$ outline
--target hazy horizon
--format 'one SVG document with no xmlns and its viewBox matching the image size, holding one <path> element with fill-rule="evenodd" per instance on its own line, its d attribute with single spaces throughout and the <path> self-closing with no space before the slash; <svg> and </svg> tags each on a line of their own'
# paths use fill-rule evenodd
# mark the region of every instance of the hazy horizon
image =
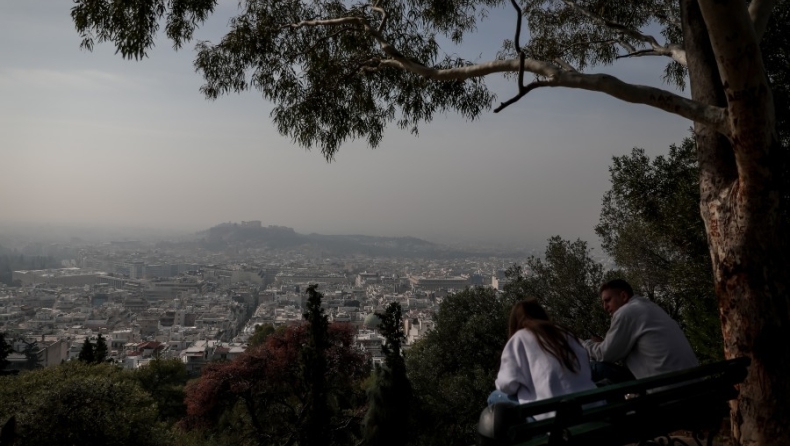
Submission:
<svg viewBox="0 0 790 446">
<path fill-rule="evenodd" d="M 149 58 L 139 62 L 122 60 L 108 44 L 97 45 L 93 54 L 79 50 L 79 39 L 69 16 L 70 2 L 28 1 L 3 3 L 0 24 L 4 62 L 0 70 L 0 151 L 5 169 L 0 178 L 0 219 L 7 222 L 41 222 L 60 225 L 94 225 L 198 231 L 226 221 L 254 220 L 291 227 L 301 233 L 413 236 L 433 241 L 449 240 L 542 246 L 552 234 L 598 244 L 593 230 L 608 183 L 611 156 L 627 154 L 634 147 L 643 147 L 650 156 L 667 153 L 669 145 L 688 135 L 689 121 L 648 107 L 624 103 L 601 94 L 563 89 L 537 90 L 501 113 L 487 112 L 472 124 L 451 113 L 421 126 L 419 138 L 390 126 L 379 148 L 371 151 L 360 141 L 344 144 L 333 163 L 327 163 L 318 151 L 307 152 L 278 134 L 268 116 L 272 107 L 255 91 L 207 102 L 198 91 L 203 79 L 192 70 L 193 42 L 177 53 L 161 38 Z M 494 12 L 462 49 L 473 61 L 493 58 L 503 39 L 511 38 L 512 17 L 508 10 Z M 616 75 L 627 81 L 659 86 L 665 59 L 639 58 L 598 70 Z M 196 35 L 196 40 L 219 40 L 228 18 L 235 12 L 235 2 L 223 2 L 215 16 Z M 516 91 L 514 81 L 492 78 L 486 82 L 502 101 Z"/>
<path fill-rule="evenodd" d="M 212 227 L 228 223 L 241 223 L 241 221 L 230 221 L 218 222 L 214 225 L 193 229 L 179 227 L 129 226 L 108 224 L 82 223 L 19 222 L 0 220 L 0 247 L 6 248 L 4 241 L 21 238 L 28 242 L 67 242 L 72 238 L 86 239 L 84 241 L 103 241 L 140 239 L 142 241 L 152 241 L 176 238 L 189 238 L 198 236 Z M 517 242 L 512 240 L 482 239 L 457 238 L 449 237 L 444 234 L 436 234 L 420 237 L 407 234 L 351 233 L 342 232 L 302 231 L 292 228 L 298 233 L 306 235 L 312 234 L 331 235 L 357 235 L 381 237 L 416 237 L 436 244 L 454 246 L 482 246 L 489 245 L 493 248 L 508 248 L 522 250 L 541 249 L 546 243 L 533 244 Z M 263 227 L 271 225 L 280 226 L 275 222 L 261 222 Z"/>
</svg>

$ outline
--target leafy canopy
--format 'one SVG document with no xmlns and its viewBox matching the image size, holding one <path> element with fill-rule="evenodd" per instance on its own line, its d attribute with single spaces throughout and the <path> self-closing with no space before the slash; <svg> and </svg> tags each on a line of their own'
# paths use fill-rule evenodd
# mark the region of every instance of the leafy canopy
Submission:
<svg viewBox="0 0 790 446">
<path fill-rule="evenodd" d="M 101 363 L 107 361 L 108 349 L 105 339 L 101 333 L 98 336 L 97 341 L 93 349 L 93 361 L 96 363 Z"/>
<path fill-rule="evenodd" d="M 166 432 L 156 423 L 157 409 L 155 401 L 127 373 L 109 364 L 89 365 L 79 361 L 73 361 L 54 367 L 48 367 L 21 374 L 17 377 L 0 377 L 0 420 L 15 415 L 19 446 L 36 445 L 68 446 L 75 445 L 127 445 L 154 446 L 168 444 Z"/>
<path fill-rule="evenodd" d="M 95 358 L 94 351 L 95 348 L 88 338 L 85 338 L 83 345 L 78 356 L 78 360 L 82 362 L 90 364 L 95 362 Z"/>
<path fill-rule="evenodd" d="M 660 56 L 668 61 L 662 77 L 669 83 L 683 88 L 686 71 L 678 4 L 672 0 L 649 0 L 635 3 L 606 0 L 521 0 L 513 3 L 502 0 L 394 0 L 385 2 L 357 0 L 279 1 L 240 0 L 238 14 L 229 21 L 228 31 L 219 42 L 197 42 L 194 66 L 206 81 L 200 91 L 211 100 L 228 93 L 256 90 L 275 105 L 271 116 L 278 130 L 306 148 L 319 147 L 330 161 L 342 143 L 351 139 L 365 139 L 371 147 L 377 146 L 390 122 L 417 134 L 420 122 L 430 122 L 437 113 L 457 112 L 467 119 L 474 119 L 491 106 L 495 97 L 486 87 L 483 78 L 494 73 L 535 73 L 538 86 L 551 85 L 591 89 L 622 97 L 601 85 L 602 78 L 584 77 L 583 72 L 625 57 Z M 76 0 L 71 14 L 86 50 L 101 42 L 111 42 L 123 58 L 142 59 L 153 46 L 161 25 L 175 48 L 180 48 L 216 9 L 216 0 Z M 454 52 L 494 9 L 513 10 L 512 28 L 501 30 L 502 47 L 491 49 L 488 62 L 467 60 Z M 677 112 L 658 104 L 656 98 L 625 99 Z M 786 71 L 781 54 L 772 65 Z M 768 31 L 786 24 L 776 21 Z M 529 62 L 518 64 L 520 54 Z"/>
<path fill-rule="evenodd" d="M 303 371 L 307 358 L 303 353 L 312 336 L 307 323 L 276 331 L 259 346 L 250 348 L 234 360 L 207 364 L 200 378 L 189 382 L 185 387 L 187 416 L 182 423 L 183 427 L 196 432 L 201 431 L 213 436 L 222 444 L 254 445 L 285 444 L 296 439 L 312 426 L 316 419 L 308 420 L 306 414 L 312 401 L 313 383 L 306 381 Z M 350 444 L 361 420 L 357 407 L 365 403 L 358 383 L 368 375 L 367 357 L 353 346 L 353 330 L 346 324 L 332 324 L 327 327 L 324 376 L 325 387 L 324 394 L 331 407 L 330 416 L 331 435 L 325 436 L 323 444 Z"/>
<path fill-rule="evenodd" d="M 605 278 L 603 266 L 592 258 L 592 253 L 586 242 L 579 240 L 572 242 L 555 235 L 549 239 L 543 258 L 532 256 L 526 261 L 526 272 L 519 267 L 510 268 L 507 273 L 512 282 L 505 287 L 509 293 L 524 297 L 531 296 L 536 298 L 546 309 L 550 317 L 559 324 L 569 329 L 579 338 L 588 338 L 594 334 L 602 337 L 609 328 L 609 318 L 602 308 L 598 291 Z"/>
<path fill-rule="evenodd" d="M 248 345 L 251 347 L 255 347 L 263 344 L 268 336 L 272 334 L 276 331 L 275 327 L 271 324 L 257 324 L 253 334 L 248 341 Z"/>
<path fill-rule="evenodd" d="M 8 361 L 5 360 L 9 354 L 13 352 L 12 346 L 7 342 L 5 337 L 5 333 L 0 332 L 0 371 L 7 365 Z"/>
<path fill-rule="evenodd" d="M 512 305 L 521 297 L 481 287 L 473 288 L 448 296 L 442 301 L 434 318 L 435 327 L 406 352 L 406 366 L 409 380 L 413 387 L 415 402 L 413 406 L 417 444 L 436 445 L 473 444 L 476 439 L 476 426 L 480 412 L 493 385 L 499 366 L 502 349 L 507 341 L 507 318 Z"/>
<path fill-rule="evenodd" d="M 696 145 L 690 137 L 678 145 L 671 145 L 668 156 L 658 156 L 651 160 L 642 149 L 635 149 L 628 155 L 614 157 L 610 172 L 612 187 L 604 196 L 600 219 L 595 231 L 601 238 L 603 249 L 615 262 L 638 292 L 662 306 L 669 315 L 680 322 L 698 356 L 704 361 L 721 359 L 723 351 L 711 265 L 704 225 L 700 218 L 697 204 L 700 200 L 699 183 L 699 170 L 696 158 Z"/>
<path fill-rule="evenodd" d="M 367 2 L 320 1 L 316 2 L 243 0 L 240 15 L 230 20 L 230 32 L 217 44 L 198 42 L 195 66 L 207 81 L 200 90 L 211 100 L 225 93 L 255 89 L 276 105 L 271 115 L 279 131 L 304 147 L 319 147 L 329 160 L 347 139 L 364 138 L 372 147 L 379 144 L 386 124 L 393 122 L 416 133 L 418 122 L 431 120 L 435 113 L 456 110 L 469 119 L 475 119 L 494 99 L 480 80 L 435 83 L 416 75 L 398 70 L 375 69 L 382 56 L 376 41 L 352 24 L 333 27 L 288 27 L 303 20 L 319 17 L 353 17 L 381 23 Z M 83 38 L 82 46 L 90 50 L 96 42 L 111 41 L 124 58 L 143 58 L 154 43 L 160 20 L 164 20 L 167 35 L 177 48 L 191 38 L 196 27 L 213 12 L 217 2 L 202 0 L 144 0 L 131 3 L 118 0 L 76 0 L 72 12 L 74 23 Z M 474 25 L 462 12 L 446 18 L 440 10 L 433 12 L 429 3 L 393 2 L 388 7 L 388 36 L 405 57 L 441 67 L 463 66 L 468 63 L 460 58 L 440 55 L 436 31 L 456 32 Z M 432 13 L 439 22 L 433 25 Z"/>
<path fill-rule="evenodd" d="M 188 380 L 188 373 L 185 365 L 179 358 L 163 359 L 157 356 L 145 366 L 134 370 L 132 376 L 139 384 L 156 402 L 158 409 L 158 420 L 172 424 L 182 419 L 186 414 L 186 409 L 184 388 Z"/>
</svg>

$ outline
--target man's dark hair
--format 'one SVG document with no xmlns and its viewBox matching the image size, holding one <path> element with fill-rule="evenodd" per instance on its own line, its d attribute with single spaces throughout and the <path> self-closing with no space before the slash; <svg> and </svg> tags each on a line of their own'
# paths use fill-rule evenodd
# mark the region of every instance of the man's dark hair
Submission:
<svg viewBox="0 0 790 446">
<path fill-rule="evenodd" d="M 601 293 L 606 290 L 616 290 L 624 292 L 628 295 L 629 298 L 633 296 L 634 292 L 630 284 L 622 279 L 614 279 L 603 284 L 600 288 L 599 293 Z"/>
</svg>

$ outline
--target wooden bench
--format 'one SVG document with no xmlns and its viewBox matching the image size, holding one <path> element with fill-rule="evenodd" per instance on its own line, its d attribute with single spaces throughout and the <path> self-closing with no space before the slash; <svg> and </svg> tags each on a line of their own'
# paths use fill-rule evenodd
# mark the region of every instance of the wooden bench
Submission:
<svg viewBox="0 0 790 446">
<path fill-rule="evenodd" d="M 669 433 L 680 430 L 691 431 L 697 444 L 711 444 L 729 410 L 727 402 L 738 397 L 736 386 L 745 379 L 750 361 L 746 358 L 738 358 L 694 368 L 521 405 L 499 403 L 483 410 L 478 426 L 479 446 L 521 445 L 526 446 L 620 445 L 634 443 L 642 445 L 681 444 L 685 443 L 669 437 Z M 555 416 L 537 421 L 527 422 L 528 418 L 553 412 Z"/>
</svg>

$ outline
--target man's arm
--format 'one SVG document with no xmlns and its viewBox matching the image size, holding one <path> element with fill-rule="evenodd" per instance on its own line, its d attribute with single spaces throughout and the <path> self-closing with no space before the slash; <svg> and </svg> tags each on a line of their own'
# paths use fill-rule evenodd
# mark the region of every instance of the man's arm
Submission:
<svg viewBox="0 0 790 446">
<path fill-rule="evenodd" d="M 592 339 L 583 341 L 584 346 L 590 356 L 591 360 L 606 362 L 613 362 L 621 360 L 625 358 L 633 348 L 636 341 L 636 335 L 633 321 L 628 318 L 626 313 L 620 312 L 613 316 L 610 328 L 602 341 L 598 342 Z"/>
</svg>

